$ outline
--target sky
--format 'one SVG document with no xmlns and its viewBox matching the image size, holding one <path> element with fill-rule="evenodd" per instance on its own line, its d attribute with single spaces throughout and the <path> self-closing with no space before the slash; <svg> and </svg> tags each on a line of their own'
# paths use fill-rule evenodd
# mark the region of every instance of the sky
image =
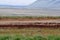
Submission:
<svg viewBox="0 0 60 40">
<path fill-rule="evenodd" d="M 0 0 L 0 5 L 27 5 L 31 4 L 37 0 Z"/>
<path fill-rule="evenodd" d="M 55 8 L 60 9 L 60 0 L 0 0 L 0 5 L 7 5 L 20 6 L 25 6 L 23 7 L 27 6 L 29 6 L 25 8 L 42 8 L 40 7 L 45 8 Z"/>
</svg>

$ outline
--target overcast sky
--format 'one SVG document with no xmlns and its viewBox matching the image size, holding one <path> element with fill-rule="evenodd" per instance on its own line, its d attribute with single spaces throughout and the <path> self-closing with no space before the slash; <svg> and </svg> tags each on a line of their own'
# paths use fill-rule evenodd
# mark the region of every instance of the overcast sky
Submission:
<svg viewBox="0 0 60 40">
<path fill-rule="evenodd" d="M 0 5 L 28 5 L 34 2 L 35 1 L 37 0 L 0 0 Z"/>
</svg>

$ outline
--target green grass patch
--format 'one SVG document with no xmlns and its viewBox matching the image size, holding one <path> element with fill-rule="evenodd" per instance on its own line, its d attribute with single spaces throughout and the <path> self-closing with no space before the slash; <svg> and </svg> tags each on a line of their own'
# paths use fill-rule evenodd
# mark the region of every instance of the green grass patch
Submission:
<svg viewBox="0 0 60 40">
<path fill-rule="evenodd" d="M 60 36 L 46 36 L 48 37 L 40 36 L 28 36 L 16 35 L 15 36 L 9 35 L 4 35 L 6 36 L 2 35 L 4 36 L 0 36 L 0 40 L 60 40 Z"/>
<path fill-rule="evenodd" d="M 38 18 L 43 19 L 43 18 L 52 19 L 60 19 L 60 16 L 0 16 L 0 19 L 7 18 L 12 18 L 10 19 L 14 18 L 12 19 L 21 18 L 27 18 L 31 19 L 35 18 L 40 19 Z"/>
</svg>

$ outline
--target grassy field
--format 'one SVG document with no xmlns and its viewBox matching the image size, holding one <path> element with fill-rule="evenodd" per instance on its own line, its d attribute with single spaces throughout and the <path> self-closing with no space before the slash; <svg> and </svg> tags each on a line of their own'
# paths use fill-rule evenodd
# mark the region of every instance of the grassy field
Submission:
<svg viewBox="0 0 60 40">
<path fill-rule="evenodd" d="M 41 18 L 46 18 L 50 19 L 48 18 L 52 19 L 56 19 L 60 18 L 60 16 L 55 16 L 57 17 L 53 16 L 0 16 L 0 18 L 29 18 L 29 19 L 33 18 L 31 19 L 35 18 L 39 19 L 39 18 L 43 19 Z"/>
<path fill-rule="evenodd" d="M 24 28 L 20 29 L 16 28 L 6 28 L 2 29 L 1 27 L 0 32 L 1 36 L 3 34 L 19 34 L 27 36 L 38 35 L 46 36 L 51 35 L 60 35 L 60 28 L 55 29 L 57 28 L 53 29 L 55 28 Z"/>
<path fill-rule="evenodd" d="M 50 17 L 52 16 L 32 16 L 34 17 L 30 16 L 22 16 L 24 17 L 20 16 L 0 16 L 0 20 L 17 20 L 24 21 L 27 20 L 25 21 L 31 20 L 29 21 L 34 20 L 53 20 L 60 19 L 60 16 L 54 17 L 55 16 Z M 24 19 L 25 20 L 23 20 L 23 19 Z"/>
<path fill-rule="evenodd" d="M 1 27 L 0 32 L 0 40 L 60 40 L 60 28 L 56 29 L 50 28 L 26 28 L 22 29 L 12 28 L 5 29 L 7 28 L 2 29 Z"/>
<path fill-rule="evenodd" d="M 10 36 L 12 35 L 1 36 L 0 34 L 0 40 L 60 40 L 60 36 L 50 36 L 52 35 L 45 37 L 39 35 L 38 37 L 38 35 L 32 36 L 26 36 L 18 35 Z"/>
</svg>

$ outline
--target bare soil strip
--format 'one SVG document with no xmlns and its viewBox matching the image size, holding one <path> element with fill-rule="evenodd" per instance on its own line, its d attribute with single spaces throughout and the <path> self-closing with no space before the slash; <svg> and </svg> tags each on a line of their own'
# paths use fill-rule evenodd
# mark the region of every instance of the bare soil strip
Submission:
<svg viewBox="0 0 60 40">
<path fill-rule="evenodd" d="M 55 28 L 59 28 L 60 26 L 60 20 L 42 20 L 40 21 L 0 21 L 0 27 L 16 27 L 21 28 L 28 27 L 26 28 L 33 27 L 45 27 L 52 28 L 50 27 Z"/>
</svg>

